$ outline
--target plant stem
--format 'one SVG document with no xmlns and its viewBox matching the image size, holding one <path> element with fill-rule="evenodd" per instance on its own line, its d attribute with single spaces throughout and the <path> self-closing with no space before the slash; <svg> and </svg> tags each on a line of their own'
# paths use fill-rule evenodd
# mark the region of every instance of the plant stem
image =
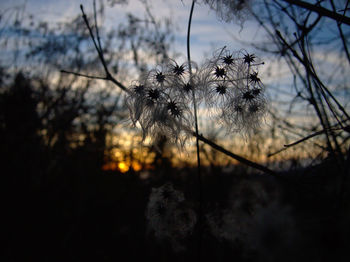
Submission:
<svg viewBox="0 0 350 262">
<path fill-rule="evenodd" d="M 201 135 L 198 135 L 198 139 L 205 143 L 206 144 L 232 158 L 246 165 L 254 168 L 263 172 L 265 172 L 264 173 L 277 178 L 280 178 L 280 176 L 275 172 L 264 166 L 249 160 L 245 158 L 233 153 L 229 151 L 217 144 L 206 138 Z M 196 135 L 195 133 L 192 135 Z"/>
<path fill-rule="evenodd" d="M 199 227 L 198 236 L 198 261 L 201 261 L 202 237 L 202 220 L 203 214 L 202 216 L 203 210 L 202 205 L 203 199 L 202 184 L 200 156 L 199 139 L 198 124 L 197 107 L 196 102 L 195 91 L 192 87 L 192 92 L 193 106 L 195 122 L 196 145 L 197 161 L 197 173 L 198 179 L 199 199 L 198 222 L 198 229 Z M 189 19 L 188 23 L 187 38 L 187 53 L 188 63 L 190 75 L 190 83 L 191 81 L 192 83 L 192 71 L 190 51 L 190 33 L 193 13 L 196 0 L 193 0 L 192 2 Z M 194 87 L 195 86 L 191 83 L 191 86 L 192 86 Z"/>
</svg>

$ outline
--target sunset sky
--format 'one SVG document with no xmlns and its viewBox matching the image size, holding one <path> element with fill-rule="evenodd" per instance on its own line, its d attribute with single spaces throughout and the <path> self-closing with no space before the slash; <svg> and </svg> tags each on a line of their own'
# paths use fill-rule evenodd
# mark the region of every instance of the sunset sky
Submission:
<svg viewBox="0 0 350 262">
<path fill-rule="evenodd" d="M 194 61 L 201 64 L 206 56 L 210 56 L 214 51 L 225 46 L 230 50 L 237 51 L 243 49 L 250 53 L 254 53 L 261 57 L 265 64 L 259 72 L 259 76 L 268 88 L 266 93 L 272 103 L 278 103 L 279 108 L 288 107 L 291 101 L 295 98 L 294 85 L 288 66 L 278 57 L 268 57 L 255 48 L 250 44 L 261 42 L 264 38 L 264 30 L 255 22 L 248 17 L 243 26 L 234 22 L 226 23 L 217 18 L 216 13 L 203 3 L 199 3 L 195 7 L 192 23 L 191 34 L 191 56 Z M 6 19 L 11 20 L 18 14 L 20 19 L 33 15 L 36 21 L 43 21 L 54 27 L 57 23 L 64 22 L 81 15 L 80 4 L 83 4 L 85 12 L 91 15 L 93 11 L 93 0 L 0 0 L 1 25 L 6 28 Z M 181 55 L 179 60 L 186 61 L 186 39 L 188 18 L 192 0 L 149 0 L 150 10 L 156 19 L 169 18 L 173 21 L 175 29 L 175 42 L 171 49 Z M 105 18 L 98 23 L 107 30 L 115 28 L 127 19 L 127 13 L 131 13 L 138 17 L 143 18 L 145 9 L 140 0 L 129 0 L 127 4 L 110 5 L 111 0 L 97 1 L 97 8 L 103 1 L 105 9 Z M 350 74 L 338 70 L 338 50 L 326 49 L 321 44 L 319 48 L 314 50 L 316 59 L 312 61 L 330 76 L 330 83 L 336 85 L 340 82 L 350 82 Z M 291 120 L 303 125 L 303 121 L 309 121 L 305 114 L 309 108 L 300 107 L 300 115 L 295 114 Z M 324 26 L 320 35 L 327 39 L 330 28 Z M 343 104 L 349 105 L 345 96 L 340 95 L 340 100 Z M 6 56 L 1 56 L 1 60 L 6 64 Z M 101 36 L 103 42 L 104 35 L 102 31 Z M 321 74 L 322 78 L 329 76 Z M 270 123 L 267 121 L 267 128 Z"/>
<path fill-rule="evenodd" d="M 255 24 L 248 20 L 242 29 L 237 23 L 226 23 L 218 20 L 214 11 L 211 11 L 207 5 L 201 4 L 197 4 L 194 11 L 193 21 L 191 33 L 192 56 L 195 61 L 201 61 L 205 54 L 210 54 L 211 50 L 226 46 L 230 48 L 238 50 L 244 48 L 249 48 L 243 44 L 234 41 L 232 35 L 238 39 L 251 42 L 258 37 L 258 28 Z M 3 12 L 9 8 L 16 6 L 22 6 L 26 13 L 34 15 L 39 20 L 46 21 L 50 24 L 64 21 L 81 14 L 79 5 L 83 3 L 85 11 L 91 14 L 93 6 L 93 0 L 1 0 L 0 3 L 0 8 Z M 149 1 L 153 15 L 157 18 L 168 17 L 172 18 L 177 28 L 176 34 L 175 50 L 185 56 L 186 52 L 186 45 L 187 23 L 191 4 L 190 0 L 153 0 Z M 106 16 L 103 25 L 110 28 L 125 20 L 127 11 L 142 17 L 145 9 L 139 0 L 129 0 L 127 4 L 117 4 L 112 7 L 108 4 L 108 1 L 103 1 L 105 5 Z"/>
</svg>

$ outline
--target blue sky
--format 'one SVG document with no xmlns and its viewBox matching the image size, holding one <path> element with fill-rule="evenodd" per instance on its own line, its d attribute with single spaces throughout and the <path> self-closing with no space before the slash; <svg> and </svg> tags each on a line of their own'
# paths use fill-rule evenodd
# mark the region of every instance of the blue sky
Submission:
<svg viewBox="0 0 350 262">
<path fill-rule="evenodd" d="M 198 61 L 202 60 L 205 54 L 209 54 L 216 49 L 225 46 L 234 50 L 242 49 L 244 46 L 233 40 L 232 36 L 228 34 L 228 31 L 236 37 L 242 40 L 251 41 L 257 37 L 257 27 L 250 22 L 246 22 L 243 31 L 238 24 L 231 23 L 227 24 L 218 20 L 215 13 L 209 9 L 209 7 L 203 4 L 197 4 L 195 8 L 191 33 L 192 39 L 191 44 L 192 56 L 193 60 Z M 92 0 L 0 0 L 0 9 L 2 12 L 8 8 L 16 6 L 24 6 L 25 11 L 29 14 L 33 14 L 38 20 L 46 21 L 50 24 L 65 21 L 80 14 L 80 4 L 83 4 L 86 11 L 88 12 L 92 10 Z M 149 0 L 155 18 L 171 17 L 177 27 L 175 43 L 174 49 L 185 56 L 186 52 L 186 42 L 187 24 L 191 1 L 189 0 Z M 142 16 L 144 9 L 139 0 L 129 0 L 127 5 L 116 5 L 111 8 L 107 1 L 104 1 L 106 14 L 104 26 L 111 27 L 118 24 L 124 19 L 127 12 L 131 12 Z"/>
<path fill-rule="evenodd" d="M 203 61 L 206 55 L 210 55 L 216 50 L 224 46 L 233 51 L 244 49 L 251 53 L 262 55 L 249 45 L 244 45 L 241 41 L 249 43 L 262 41 L 264 32 L 255 22 L 248 19 L 244 24 L 243 29 L 238 23 L 226 23 L 219 20 L 214 12 L 206 5 L 197 3 L 194 12 L 191 34 L 191 53 L 192 59 L 199 64 Z M 0 9 L 3 14 L 8 8 L 12 8 L 20 5 L 26 14 L 31 14 L 39 20 L 45 21 L 52 25 L 56 23 L 66 21 L 73 17 L 81 15 L 80 4 L 83 4 L 87 13 L 92 13 L 93 4 L 93 0 L 0 0 Z M 188 17 L 192 0 L 149 0 L 151 10 L 154 16 L 159 19 L 167 17 L 174 21 L 176 28 L 174 50 L 182 55 L 182 59 L 186 60 L 186 40 Z M 144 8 L 140 1 L 142 0 L 128 0 L 128 4 L 124 5 L 117 4 L 112 7 L 108 4 L 108 0 L 97 0 L 98 6 L 101 1 L 105 4 L 105 18 L 102 24 L 109 29 L 115 27 L 120 23 L 124 21 L 128 12 L 132 13 L 143 18 Z M 278 88 L 286 87 L 290 90 L 292 83 L 290 76 L 288 67 L 284 64 L 275 61 L 269 57 L 262 57 L 266 64 L 259 73 L 265 84 L 271 83 Z M 332 52 L 332 50 L 328 50 L 327 64 L 323 59 L 325 50 L 318 50 L 321 63 L 321 66 L 327 65 L 327 68 L 336 68 L 337 57 Z M 327 34 L 327 28 L 325 28 L 325 34 Z"/>
</svg>

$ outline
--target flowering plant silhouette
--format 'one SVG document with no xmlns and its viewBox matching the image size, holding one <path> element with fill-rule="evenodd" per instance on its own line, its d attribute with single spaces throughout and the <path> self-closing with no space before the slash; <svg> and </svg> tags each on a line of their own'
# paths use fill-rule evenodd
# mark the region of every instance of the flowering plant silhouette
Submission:
<svg viewBox="0 0 350 262">
<path fill-rule="evenodd" d="M 229 132 L 234 131 L 239 131 L 244 134 L 248 134 L 256 129 L 264 115 L 266 106 L 266 99 L 264 95 L 264 87 L 258 75 L 259 66 L 263 64 L 254 55 L 246 53 L 243 51 L 233 53 L 225 48 L 219 49 L 215 55 L 204 64 L 203 71 L 203 82 L 205 87 L 203 91 L 206 104 L 211 108 L 212 115 L 216 118 L 218 123 L 223 123 Z"/>
<path fill-rule="evenodd" d="M 191 61 L 190 50 L 190 30 L 195 1 L 193 0 L 190 13 L 187 36 L 187 63 L 179 65 L 176 61 L 169 59 L 141 76 L 139 80 L 131 85 L 128 90 L 127 101 L 131 119 L 134 125 L 139 124 L 143 132 L 143 140 L 150 134 L 156 139 L 161 136 L 165 136 L 170 140 L 183 146 L 188 137 L 194 133 L 196 138 L 198 187 L 199 191 L 198 202 L 198 260 L 201 261 L 201 255 L 203 227 L 203 210 L 202 203 L 203 196 L 200 159 L 197 107 L 203 102 L 210 110 L 212 118 L 217 118 L 219 123 L 225 124 L 229 131 L 239 131 L 247 134 L 258 127 L 260 121 L 265 113 L 266 101 L 264 94 L 264 87 L 258 75 L 259 66 L 263 64 L 255 55 L 243 51 L 232 53 L 225 47 L 215 52 L 212 57 L 199 67 Z M 168 191 L 161 187 L 152 190 L 146 215 L 152 228 L 159 239 L 168 238 L 176 252 L 181 249 L 177 240 L 173 238 L 182 230 L 176 230 L 177 233 L 170 231 L 177 227 L 173 220 L 177 213 L 177 209 L 172 208 L 168 203 L 168 199 L 157 197 Z M 187 218 L 192 217 L 188 222 L 180 220 L 187 234 L 192 232 L 192 228 L 196 223 L 194 211 L 180 209 L 185 213 Z M 172 191 L 172 187 L 163 185 Z M 194 125 L 195 132 L 191 131 Z"/>
<path fill-rule="evenodd" d="M 187 110 L 192 106 L 197 108 L 196 99 L 200 102 L 206 101 L 208 105 L 215 104 L 214 110 L 222 114 L 216 114 L 220 123 L 226 123 L 229 131 L 250 131 L 257 127 L 265 112 L 266 100 L 263 94 L 264 90 L 263 85 L 258 75 L 258 67 L 262 64 L 254 54 L 249 54 L 244 51 L 231 53 L 225 48 L 214 53 L 213 59 L 209 60 L 200 69 L 190 58 L 190 27 L 192 18 L 193 8 L 196 1 L 192 1 L 188 31 L 187 44 L 188 62 L 180 65 L 170 59 L 142 76 L 139 81 L 135 81 L 128 87 L 114 77 L 108 68 L 101 43 L 95 15 L 95 33 L 81 4 L 82 16 L 87 28 L 104 70 L 105 76 L 90 75 L 77 72 L 64 70 L 60 72 L 87 78 L 105 80 L 111 82 L 126 93 L 127 102 L 130 112 L 130 118 L 135 126 L 138 122 L 143 129 L 143 138 L 157 130 L 158 135 L 169 131 L 177 136 L 171 136 L 171 141 L 184 145 L 187 137 L 192 136 L 220 152 L 244 164 L 273 176 L 279 176 L 275 172 L 264 166 L 236 154 L 209 140 L 202 135 L 198 133 L 196 111 Z M 241 96 L 232 96 L 225 102 L 227 85 L 218 85 L 225 80 L 231 79 L 230 86 L 237 86 L 239 82 L 241 87 L 246 86 L 246 92 L 242 93 L 243 89 L 233 92 Z M 231 73 L 235 72 L 239 76 L 233 82 L 231 78 L 220 76 L 223 72 L 222 68 L 213 67 L 217 63 L 224 63 Z M 146 101 L 150 102 L 156 98 L 159 94 L 161 103 L 151 109 Z M 241 65 L 245 69 L 244 73 L 238 70 L 237 61 L 241 61 Z M 214 100 L 220 92 L 225 94 L 218 100 Z M 227 105 L 233 115 L 231 117 L 225 110 Z M 196 129 L 194 132 L 190 124 L 194 120 Z M 145 96 L 140 95 L 141 89 L 145 90 Z M 150 112 L 157 112 L 158 116 L 154 117 Z M 216 1 L 204 1 L 204 3 L 209 4 Z M 180 119 L 174 115 L 181 115 L 185 116 Z M 142 112 L 147 103 L 146 113 Z M 150 86 L 143 86 L 146 82 Z M 96 13 L 95 4 L 94 5 L 94 13 Z M 147 121 L 147 116 L 152 119 Z M 160 114 L 158 109 L 162 109 Z M 230 83 L 226 80 L 225 84 Z M 169 72 L 172 77 L 169 78 Z M 241 97 L 245 100 L 239 99 Z"/>
<path fill-rule="evenodd" d="M 126 98 L 126 102 L 130 112 L 130 117 L 134 125 L 139 123 L 143 132 L 143 140 L 151 133 L 154 139 L 165 136 L 171 141 L 183 145 L 187 138 L 191 136 L 192 123 L 193 117 L 190 109 L 191 101 L 191 97 L 190 93 L 196 86 L 199 82 L 194 80 L 194 76 L 190 77 L 187 64 L 178 65 L 175 61 L 169 60 L 168 62 L 158 66 L 150 71 L 146 74 L 141 76 L 139 81 L 137 81 L 129 87 L 129 91 Z"/>
<path fill-rule="evenodd" d="M 183 148 L 187 140 L 194 136 L 196 140 L 197 158 L 198 198 L 196 202 L 186 201 L 183 193 L 175 189 L 172 184 L 167 183 L 157 188 L 152 189 L 146 209 L 146 215 L 149 230 L 153 232 L 156 239 L 168 241 L 175 252 L 185 251 L 186 247 L 183 243 L 196 231 L 198 239 L 198 261 L 201 261 L 202 246 L 204 227 L 213 226 L 208 221 L 208 214 L 204 214 L 199 140 L 219 151 L 247 165 L 271 175 L 276 175 L 272 170 L 235 154 L 225 149 L 202 136 L 199 132 L 197 111 L 199 107 L 208 108 L 209 117 L 224 127 L 229 132 L 238 132 L 248 137 L 250 133 L 257 129 L 266 112 L 267 101 L 264 94 L 265 88 L 260 78 L 259 71 L 260 66 L 264 64 L 256 55 L 248 53 L 244 50 L 233 52 L 224 47 L 214 52 L 212 57 L 201 63 L 197 63 L 191 60 L 190 49 L 190 32 L 194 7 L 197 0 L 193 0 L 188 23 L 187 38 L 187 62 L 180 64 L 169 57 L 152 69 L 144 72 L 127 87 L 112 76 L 105 61 L 95 17 L 96 37 L 82 8 L 83 17 L 105 72 L 105 77 L 91 76 L 73 72 L 61 71 L 85 77 L 110 81 L 125 91 L 125 99 L 131 122 L 136 127 L 141 127 L 143 142 L 147 137 L 155 140 L 165 137 L 171 142 Z M 243 23 L 244 13 L 251 1 L 209 1 L 202 1 L 215 10 L 220 18 L 225 21 L 231 21 L 236 19 Z"/>
<path fill-rule="evenodd" d="M 263 64 L 256 56 L 242 51 L 232 53 L 224 47 L 218 51 L 199 68 L 194 62 L 189 62 L 179 65 L 173 60 L 169 60 L 149 71 L 129 86 L 126 100 L 130 113 L 130 117 L 134 125 L 139 124 L 143 132 L 143 140 L 152 133 L 152 139 L 156 139 L 161 136 L 166 136 L 170 142 L 178 142 L 183 146 L 185 141 L 192 136 L 192 129 L 195 118 L 192 109 L 194 101 L 199 105 L 203 103 L 209 108 L 210 116 L 227 128 L 228 132 L 237 131 L 247 134 L 257 129 L 266 111 L 266 98 L 264 94 L 264 87 L 258 75 L 259 66 Z M 195 93 L 196 101 L 193 100 L 191 92 Z M 190 72 L 189 67 L 196 69 Z"/>
<path fill-rule="evenodd" d="M 126 102 L 133 125 L 141 128 L 143 141 L 148 137 L 155 139 L 166 136 L 168 140 L 183 148 L 190 137 L 195 137 L 197 146 L 198 180 L 199 198 L 195 201 L 185 200 L 185 194 L 168 183 L 151 189 L 145 213 L 149 229 L 160 242 L 168 242 L 175 251 L 183 251 L 185 247 L 184 242 L 192 235 L 198 235 L 199 262 L 201 261 L 202 233 L 205 228 L 213 237 L 236 244 L 237 240 L 250 247 L 256 252 L 265 255 L 272 249 L 265 246 L 265 238 L 287 226 L 294 230 L 294 221 L 290 218 L 290 209 L 281 207 L 279 202 L 274 200 L 274 196 L 269 197 L 266 190 L 253 186 L 251 181 L 234 189 L 238 192 L 224 207 L 215 203 L 211 211 L 209 206 L 202 207 L 202 190 L 200 168 L 200 151 L 197 141 L 201 141 L 215 149 L 249 166 L 271 175 L 277 175 L 273 171 L 227 150 L 200 134 L 198 125 L 197 112 L 200 107 L 207 108 L 208 115 L 213 121 L 222 125 L 228 133 L 237 132 L 247 137 L 258 128 L 266 113 L 268 103 L 265 93 L 265 89 L 259 69 L 264 63 L 255 55 L 244 50 L 231 51 L 224 47 L 214 52 L 212 57 L 201 63 L 193 62 L 190 57 L 190 28 L 195 3 L 199 2 L 209 5 L 223 21 L 243 21 L 252 1 L 193 0 L 188 24 L 187 51 L 188 61 L 181 64 L 171 59 L 165 59 L 151 70 L 145 72 L 127 87 L 113 77 L 106 64 L 97 31 L 95 37 L 83 10 L 83 16 L 105 71 L 104 78 L 73 73 L 77 75 L 111 81 L 126 93 Z M 288 239 L 294 237 L 292 230 L 272 241 L 271 248 L 279 244 L 281 250 L 288 251 L 289 245 Z M 306 63 L 285 40 L 277 30 L 277 36 L 286 49 L 290 49 L 295 57 L 302 62 Z M 328 130 L 325 129 L 298 141 L 299 143 Z M 311 66 L 307 63 L 308 72 L 319 82 Z M 273 221 L 270 228 L 266 229 L 266 221 Z M 321 85 L 323 92 L 329 92 Z"/>
</svg>

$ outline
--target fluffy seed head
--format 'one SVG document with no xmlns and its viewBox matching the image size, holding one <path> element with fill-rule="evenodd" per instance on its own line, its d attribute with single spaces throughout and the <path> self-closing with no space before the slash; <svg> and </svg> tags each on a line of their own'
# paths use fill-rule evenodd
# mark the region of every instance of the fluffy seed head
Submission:
<svg viewBox="0 0 350 262">
<path fill-rule="evenodd" d="M 222 20 L 226 22 L 237 21 L 241 23 L 241 26 L 245 20 L 249 17 L 249 11 L 251 7 L 252 3 L 250 3 L 254 0 L 203 0 L 204 3 L 209 5 L 211 9 L 215 11 L 218 17 Z"/>
</svg>

